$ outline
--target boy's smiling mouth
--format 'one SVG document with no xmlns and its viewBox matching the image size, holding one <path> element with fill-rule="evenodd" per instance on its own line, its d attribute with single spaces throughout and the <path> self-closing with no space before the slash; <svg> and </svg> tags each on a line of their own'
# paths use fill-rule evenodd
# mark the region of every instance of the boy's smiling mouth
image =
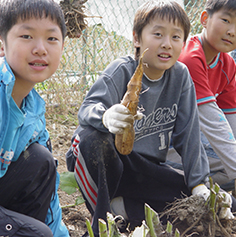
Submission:
<svg viewBox="0 0 236 237">
<path fill-rule="evenodd" d="M 232 44 L 232 42 L 230 40 L 226 39 L 221 39 L 226 43 Z"/>
<path fill-rule="evenodd" d="M 171 55 L 163 53 L 159 54 L 158 55 L 159 58 L 167 59 L 171 58 Z"/>
<path fill-rule="evenodd" d="M 35 60 L 29 63 L 30 66 L 39 67 L 43 67 L 48 66 L 47 62 L 44 60 Z"/>
<path fill-rule="evenodd" d="M 29 63 L 30 65 L 35 66 L 47 66 L 47 64 L 39 63 Z"/>
</svg>

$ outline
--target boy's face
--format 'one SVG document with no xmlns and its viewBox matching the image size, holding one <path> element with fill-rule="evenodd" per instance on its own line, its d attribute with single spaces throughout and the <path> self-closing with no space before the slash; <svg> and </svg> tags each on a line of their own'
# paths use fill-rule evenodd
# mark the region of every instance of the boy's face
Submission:
<svg viewBox="0 0 236 237">
<path fill-rule="evenodd" d="M 216 53 L 221 52 L 229 52 L 235 49 L 236 47 L 236 12 L 232 12 L 222 9 L 216 12 L 210 17 L 206 11 L 203 12 L 201 16 L 201 22 L 205 30 L 203 33 L 203 43 L 205 43 L 205 50 Z"/>
<path fill-rule="evenodd" d="M 142 31 L 141 38 L 138 40 L 136 34 L 134 34 L 134 47 L 140 47 L 140 56 L 146 48 L 150 49 L 144 54 L 143 62 L 147 64 L 147 67 L 144 67 L 144 71 L 147 76 L 151 79 L 158 79 L 163 75 L 165 71 L 174 65 L 180 55 L 183 44 L 184 38 L 184 29 L 180 26 L 171 22 L 166 18 L 162 19 L 156 16 L 150 23 L 145 26 Z"/>
<path fill-rule="evenodd" d="M 6 59 L 12 70 L 16 78 L 18 85 L 20 84 L 22 88 L 32 88 L 36 83 L 41 82 L 50 77 L 56 70 L 60 62 L 61 55 L 63 50 L 63 40 L 61 31 L 58 25 L 52 21 L 48 18 L 37 19 L 33 18 L 32 19 L 24 21 L 19 20 L 10 30 L 7 35 L 5 42 L 3 39 L 3 48 Z"/>
</svg>

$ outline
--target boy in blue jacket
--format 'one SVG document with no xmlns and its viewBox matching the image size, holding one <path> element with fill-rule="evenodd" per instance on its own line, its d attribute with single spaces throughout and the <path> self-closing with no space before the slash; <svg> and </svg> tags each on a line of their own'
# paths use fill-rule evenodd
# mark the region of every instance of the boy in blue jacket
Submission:
<svg viewBox="0 0 236 237">
<path fill-rule="evenodd" d="M 51 153 L 50 139 L 45 122 L 45 103 L 34 88 L 35 84 L 45 81 L 55 72 L 59 64 L 63 49 L 66 32 L 66 28 L 63 13 L 59 5 L 52 0 L 0 0 L 0 37 L 1 41 L 0 80 L 0 188 L 0 235 L 7 236 L 26 236 L 65 237 L 69 236 L 68 230 L 62 221 L 62 217 L 57 190 L 59 183 L 59 175 L 56 170 L 56 162 Z"/>
</svg>

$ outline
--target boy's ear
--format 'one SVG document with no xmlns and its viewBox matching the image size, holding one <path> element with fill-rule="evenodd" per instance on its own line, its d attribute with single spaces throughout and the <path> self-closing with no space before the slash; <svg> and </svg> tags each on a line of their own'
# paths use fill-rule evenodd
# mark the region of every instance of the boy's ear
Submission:
<svg viewBox="0 0 236 237">
<path fill-rule="evenodd" d="M 209 15 L 208 15 L 207 11 L 203 11 L 201 15 L 201 18 L 200 18 L 202 26 L 205 28 L 206 26 Z"/>
<path fill-rule="evenodd" d="M 3 41 L 0 36 L 0 57 L 1 57 L 5 56 L 4 47 Z"/>
<path fill-rule="evenodd" d="M 137 47 L 135 48 L 140 47 L 140 43 L 137 35 L 136 32 L 133 31 L 133 41 L 134 47 Z"/>
</svg>

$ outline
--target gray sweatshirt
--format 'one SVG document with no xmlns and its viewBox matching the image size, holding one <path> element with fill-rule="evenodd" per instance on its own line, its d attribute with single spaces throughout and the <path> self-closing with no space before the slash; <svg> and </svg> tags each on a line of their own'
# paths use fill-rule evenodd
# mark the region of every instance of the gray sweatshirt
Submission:
<svg viewBox="0 0 236 237">
<path fill-rule="evenodd" d="M 200 133 L 195 91 L 194 86 L 187 68 L 184 64 L 177 62 L 170 69 L 166 70 L 162 78 L 155 80 L 149 80 L 144 74 L 142 80 L 142 89 L 139 101 L 139 108 L 144 115 L 141 120 L 135 121 L 134 125 L 135 129 L 135 140 L 133 150 L 139 153 L 148 159 L 154 162 L 165 162 L 170 142 L 172 142 L 173 146 L 182 158 L 183 166 L 186 182 L 190 189 L 201 183 L 205 182 L 209 173 L 209 169 L 208 160 L 200 140 Z M 118 59 L 111 63 L 104 71 L 91 88 L 81 106 L 78 115 L 79 123 L 82 128 L 86 128 L 86 126 L 92 126 L 97 129 L 104 132 L 108 132 L 102 122 L 102 117 L 105 110 L 115 104 L 119 103 L 126 91 L 128 82 L 132 76 L 138 64 L 132 57 L 126 56 Z"/>
</svg>

